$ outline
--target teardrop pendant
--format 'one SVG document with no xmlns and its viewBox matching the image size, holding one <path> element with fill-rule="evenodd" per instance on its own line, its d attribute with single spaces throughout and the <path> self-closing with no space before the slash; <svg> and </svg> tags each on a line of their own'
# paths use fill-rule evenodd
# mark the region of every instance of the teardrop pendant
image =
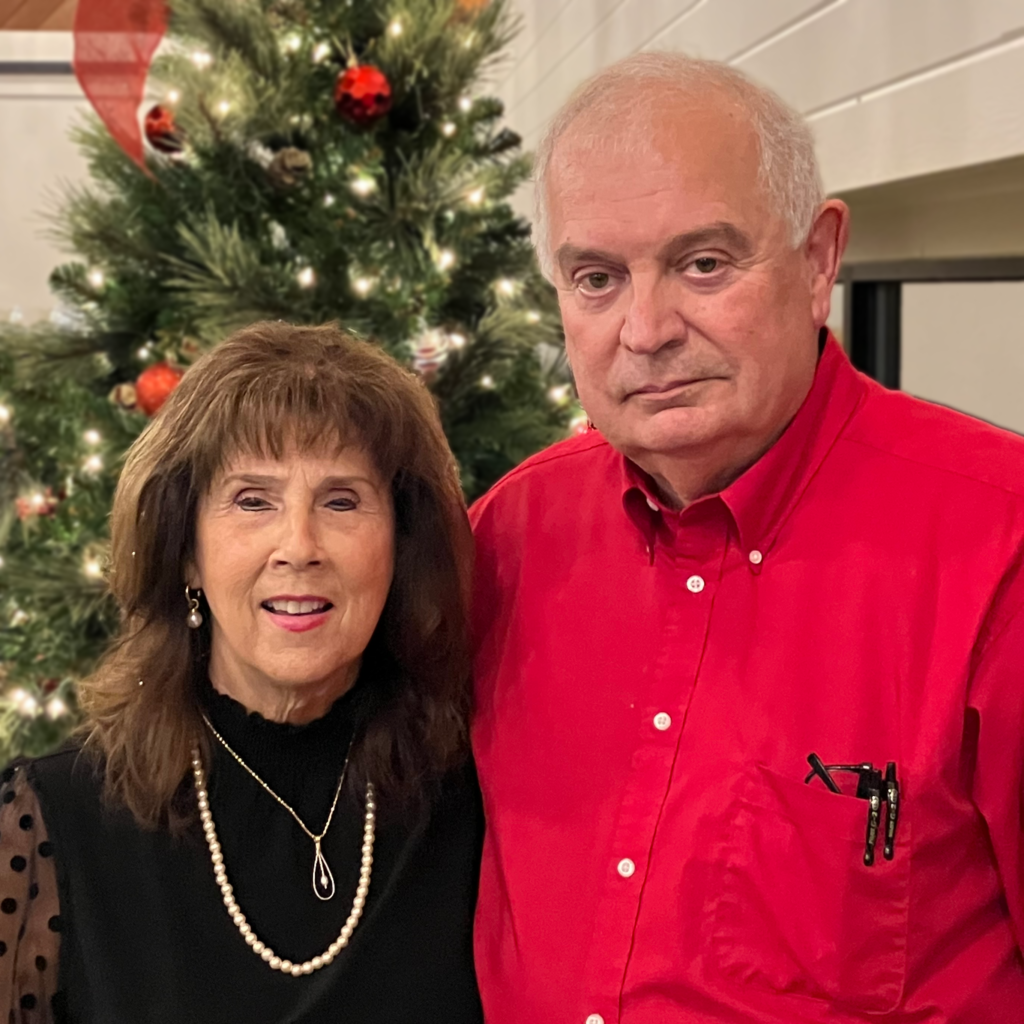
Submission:
<svg viewBox="0 0 1024 1024">
<path fill-rule="evenodd" d="M 313 868 L 313 892 L 322 901 L 330 900 L 335 895 L 335 881 L 326 860 L 321 852 L 321 845 L 318 840 L 315 844 L 315 856 Z"/>
</svg>

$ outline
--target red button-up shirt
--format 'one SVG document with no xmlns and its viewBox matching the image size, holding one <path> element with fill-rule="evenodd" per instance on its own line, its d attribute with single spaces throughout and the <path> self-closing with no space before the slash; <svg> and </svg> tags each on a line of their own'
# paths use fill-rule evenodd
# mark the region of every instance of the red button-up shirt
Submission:
<svg viewBox="0 0 1024 1024">
<path fill-rule="evenodd" d="M 810 395 L 777 444 L 731 486 L 676 513 L 660 505 L 642 475 L 593 431 L 537 455 L 504 479 L 472 509 L 477 541 L 477 713 L 473 739 L 489 819 L 477 916 L 476 957 L 488 1024 L 838 1024 L 868 1020 L 917 1024 L 1021 1024 L 1024 1020 L 1024 842 L 1024 440 L 966 417 L 883 389 L 855 372 L 834 340 L 828 341 Z M 864 865 L 869 804 L 845 780 L 840 795 L 805 780 L 811 751 L 828 763 L 897 763 L 902 803 L 893 857 Z"/>
</svg>

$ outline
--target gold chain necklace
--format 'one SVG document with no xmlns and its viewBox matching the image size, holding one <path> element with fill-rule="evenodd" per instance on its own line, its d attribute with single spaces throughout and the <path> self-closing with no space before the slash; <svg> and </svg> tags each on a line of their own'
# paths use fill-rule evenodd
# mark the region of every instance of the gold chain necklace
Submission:
<svg viewBox="0 0 1024 1024">
<path fill-rule="evenodd" d="M 285 801 L 254 771 L 245 762 L 232 748 L 211 723 L 206 714 L 202 713 L 203 721 L 213 735 L 245 771 L 255 779 L 264 790 L 288 811 L 303 831 L 314 842 L 315 852 L 312 875 L 313 893 L 324 902 L 334 897 L 336 891 L 334 877 L 322 852 L 321 844 L 330 827 L 347 771 L 352 744 L 350 743 L 324 828 L 318 835 L 313 833 L 301 819 L 293 808 Z"/>
<path fill-rule="evenodd" d="M 221 846 L 218 839 L 210 808 L 203 767 L 198 747 L 192 750 L 192 764 L 200 817 L 217 880 L 227 912 L 248 946 L 271 968 L 296 977 L 309 974 L 326 966 L 347 946 L 361 918 L 370 886 L 375 836 L 375 805 L 373 784 L 367 783 L 365 820 L 359 881 L 350 913 L 339 935 L 323 953 L 301 963 L 294 963 L 280 957 L 255 934 L 234 897 L 233 889 L 228 879 Z"/>
</svg>

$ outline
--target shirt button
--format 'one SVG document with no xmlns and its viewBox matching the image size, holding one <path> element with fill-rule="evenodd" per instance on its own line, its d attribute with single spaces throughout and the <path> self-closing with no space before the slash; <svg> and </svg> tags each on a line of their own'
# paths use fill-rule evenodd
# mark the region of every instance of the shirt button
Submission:
<svg viewBox="0 0 1024 1024">
<path fill-rule="evenodd" d="M 646 501 L 649 508 L 654 511 L 658 511 L 658 507 L 657 503 L 650 498 L 647 498 Z"/>
<path fill-rule="evenodd" d="M 669 714 L 663 712 L 655 715 L 653 721 L 655 728 L 660 731 L 665 731 L 670 728 L 672 720 Z"/>
<path fill-rule="evenodd" d="M 619 874 L 624 878 L 630 878 L 635 872 L 635 864 L 630 858 L 624 858 L 618 863 L 617 868 Z"/>
<path fill-rule="evenodd" d="M 749 561 L 755 565 L 759 565 L 763 560 L 762 552 L 758 550 L 752 550 L 749 554 Z"/>
<path fill-rule="evenodd" d="M 702 577 L 698 575 L 693 575 L 687 580 L 686 585 L 689 590 L 693 593 L 699 593 L 704 589 L 705 583 Z"/>
<path fill-rule="evenodd" d="M 595 1013 L 588 1016 L 586 1020 L 585 1024 L 605 1024 L 603 1016 Z"/>
</svg>

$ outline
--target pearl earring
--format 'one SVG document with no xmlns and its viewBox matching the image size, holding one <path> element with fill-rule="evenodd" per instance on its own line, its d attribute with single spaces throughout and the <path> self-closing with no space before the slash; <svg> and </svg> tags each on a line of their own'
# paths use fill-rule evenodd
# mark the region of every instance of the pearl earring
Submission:
<svg viewBox="0 0 1024 1024">
<path fill-rule="evenodd" d="M 186 584 L 186 597 L 189 604 L 189 611 L 186 621 L 189 628 L 194 629 L 198 629 L 204 621 L 203 616 L 199 609 L 200 607 L 198 597 L 193 595 L 189 586 Z M 197 589 L 196 594 L 201 593 Z"/>
</svg>

